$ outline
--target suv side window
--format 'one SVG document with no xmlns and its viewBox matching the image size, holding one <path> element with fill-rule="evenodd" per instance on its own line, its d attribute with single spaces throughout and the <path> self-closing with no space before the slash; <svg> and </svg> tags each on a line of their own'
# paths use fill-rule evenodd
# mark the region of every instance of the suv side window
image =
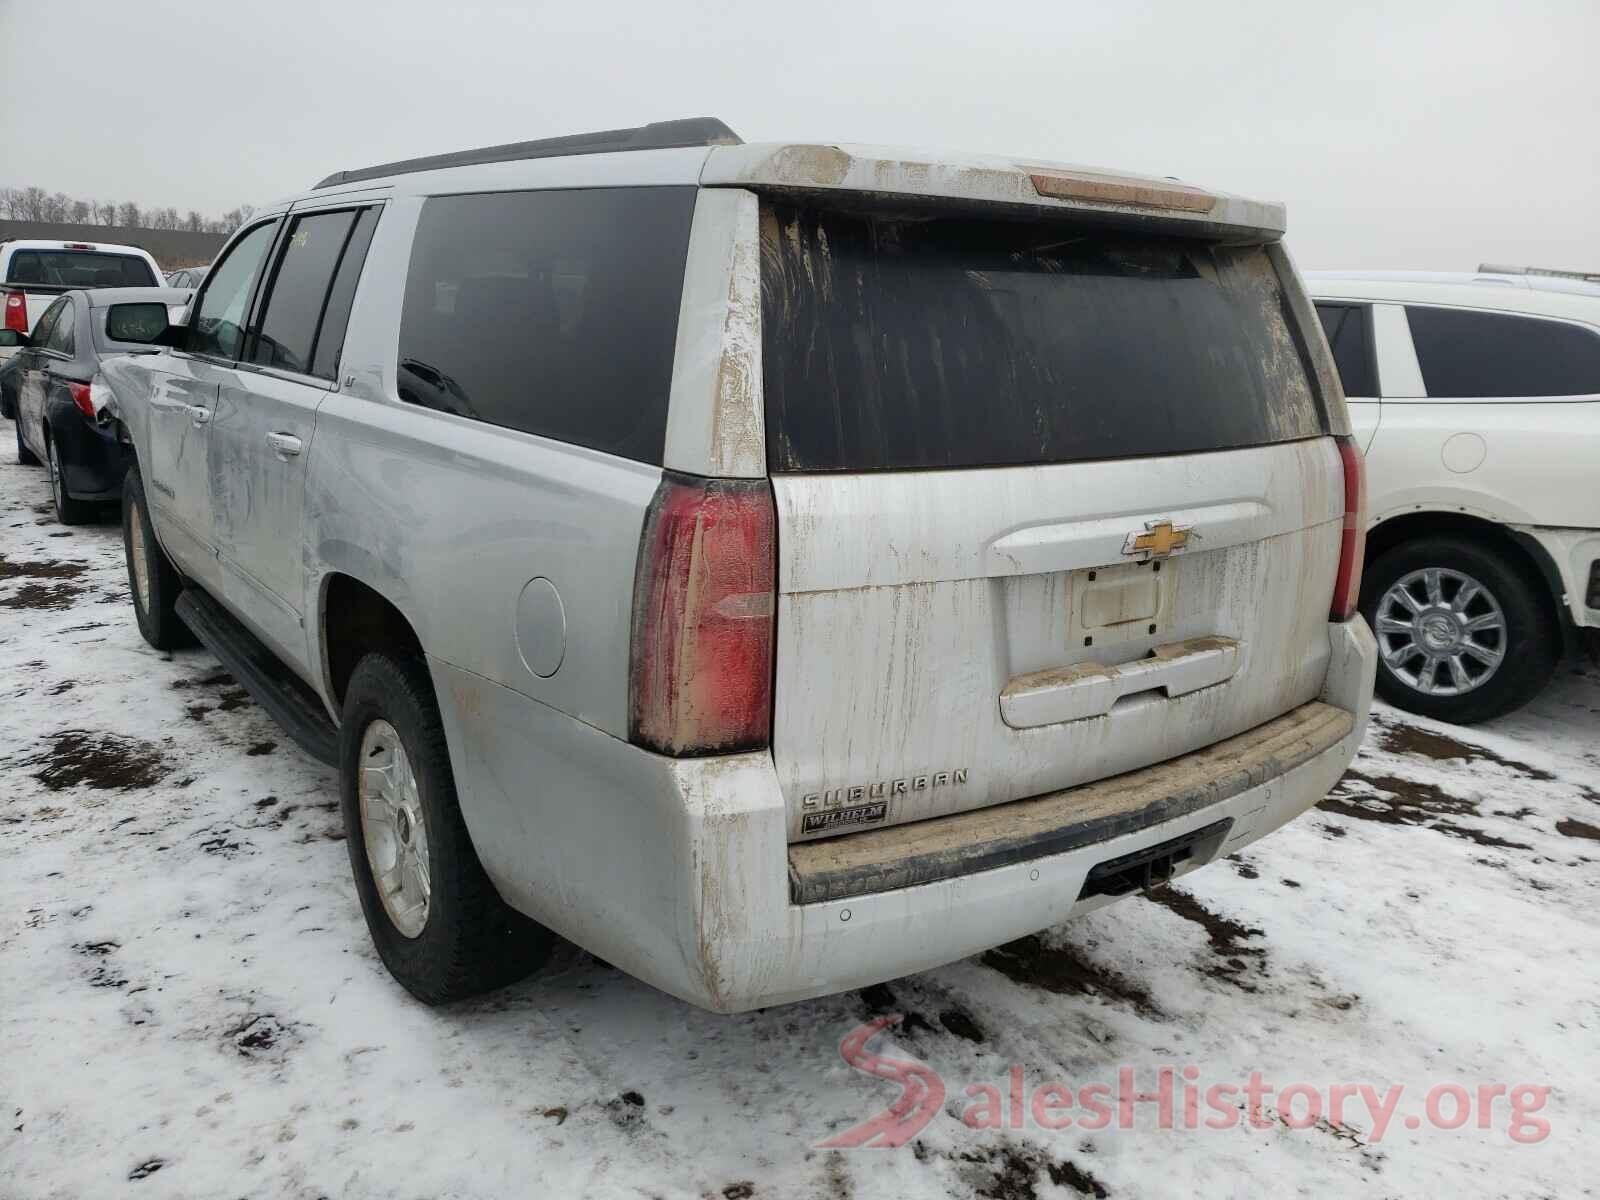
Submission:
<svg viewBox="0 0 1600 1200">
<path fill-rule="evenodd" d="M 404 298 L 398 354 L 399 397 L 404 401 L 642 461 L 660 464 L 695 187 L 606 188 L 437 196 L 425 201 L 416 229 Z"/>
<path fill-rule="evenodd" d="M 317 330 L 332 280 L 357 214 L 353 209 L 309 213 L 291 218 L 268 288 L 260 322 L 248 358 L 258 364 L 301 374 L 311 373 Z"/>
<path fill-rule="evenodd" d="M 381 209 L 373 207 L 362 210 L 349 236 L 328 296 L 321 325 L 315 344 L 311 373 L 325 379 L 335 379 L 356 288 Z"/>
<path fill-rule="evenodd" d="M 278 221 L 269 220 L 249 231 L 233 245 L 206 280 L 206 285 L 197 298 L 186 347 L 189 352 L 231 360 L 237 359 L 243 348 L 245 319 L 254 286 L 272 242 Z"/>
<path fill-rule="evenodd" d="M 1406 313 L 1427 394 L 1431 397 L 1534 397 L 1600 394 L 1600 336 L 1579 326 L 1554 320 L 1472 310 L 1406 305 Z"/>
<path fill-rule="evenodd" d="M 1366 305 L 1317 302 L 1315 306 L 1335 361 L 1345 395 L 1356 398 L 1374 398 L 1380 395 L 1375 371 L 1370 330 L 1370 309 Z"/>
</svg>

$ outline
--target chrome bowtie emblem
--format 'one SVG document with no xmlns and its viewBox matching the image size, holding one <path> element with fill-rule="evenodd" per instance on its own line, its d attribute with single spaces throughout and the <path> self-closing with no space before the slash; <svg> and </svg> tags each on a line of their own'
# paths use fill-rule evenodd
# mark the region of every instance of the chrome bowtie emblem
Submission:
<svg viewBox="0 0 1600 1200">
<path fill-rule="evenodd" d="M 1121 552 L 1125 555 L 1142 555 L 1147 559 L 1167 558 L 1174 552 L 1185 548 L 1192 537 L 1198 537 L 1191 525 L 1175 525 L 1169 520 L 1145 522 L 1144 532 L 1135 531 L 1128 534 Z"/>
</svg>

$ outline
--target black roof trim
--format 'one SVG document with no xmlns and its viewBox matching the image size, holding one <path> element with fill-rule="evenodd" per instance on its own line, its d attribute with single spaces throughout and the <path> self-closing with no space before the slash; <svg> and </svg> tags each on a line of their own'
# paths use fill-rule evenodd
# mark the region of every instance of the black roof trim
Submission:
<svg viewBox="0 0 1600 1200">
<path fill-rule="evenodd" d="M 628 151 L 742 144 L 742 140 L 722 121 L 711 116 L 658 122 L 638 127 L 563 136 L 473 149 L 398 161 L 354 170 L 337 172 L 316 183 L 313 190 L 387 176 L 486 163 Z"/>
</svg>

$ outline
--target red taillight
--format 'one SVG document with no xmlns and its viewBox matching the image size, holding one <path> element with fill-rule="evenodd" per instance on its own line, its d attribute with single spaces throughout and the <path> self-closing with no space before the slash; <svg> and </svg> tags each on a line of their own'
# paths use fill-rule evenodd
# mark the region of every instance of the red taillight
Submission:
<svg viewBox="0 0 1600 1200">
<path fill-rule="evenodd" d="M 65 384 L 76 406 L 91 420 L 95 418 L 95 411 L 91 396 L 91 388 L 89 384 L 70 382 Z"/>
<path fill-rule="evenodd" d="M 18 292 L 6 292 L 4 304 L 4 329 L 26 334 L 29 330 L 25 296 Z"/>
<path fill-rule="evenodd" d="M 734 752 L 767 746 L 770 738 L 775 616 L 775 508 L 767 481 L 693 479 L 669 474 L 663 478 L 646 516 L 635 583 L 632 634 L 630 738 L 639 745 L 673 756 Z"/>
<path fill-rule="evenodd" d="M 1363 455 L 1352 437 L 1336 437 L 1343 469 L 1344 514 L 1340 558 L 1331 607 L 1330 616 L 1333 621 L 1347 621 L 1356 613 L 1358 607 L 1366 533 L 1366 509 Z"/>
</svg>

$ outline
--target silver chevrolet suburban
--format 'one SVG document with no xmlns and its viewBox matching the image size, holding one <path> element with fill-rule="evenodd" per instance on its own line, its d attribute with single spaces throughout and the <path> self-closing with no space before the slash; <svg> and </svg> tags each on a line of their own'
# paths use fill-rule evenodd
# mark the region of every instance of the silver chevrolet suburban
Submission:
<svg viewBox="0 0 1600 1200">
<path fill-rule="evenodd" d="M 376 948 L 402 986 L 432 1004 L 498 985 L 536 966 L 556 932 L 675 996 L 726 1013 L 852 988 L 933 966 L 1042 928 L 1235 851 L 1318 802 L 1357 750 L 1374 686 L 1375 643 L 1356 609 L 1362 553 L 1362 467 L 1322 329 L 1282 244 L 1283 209 L 1174 182 L 1042 163 L 837 145 L 749 144 L 705 118 L 477 150 L 344 172 L 259 213 L 234 236 L 187 307 L 117 305 L 112 332 L 163 350 L 107 363 L 98 393 L 137 456 L 125 488 L 125 538 L 136 621 L 158 648 L 197 636 L 310 753 L 339 767 L 353 875 Z"/>
</svg>

